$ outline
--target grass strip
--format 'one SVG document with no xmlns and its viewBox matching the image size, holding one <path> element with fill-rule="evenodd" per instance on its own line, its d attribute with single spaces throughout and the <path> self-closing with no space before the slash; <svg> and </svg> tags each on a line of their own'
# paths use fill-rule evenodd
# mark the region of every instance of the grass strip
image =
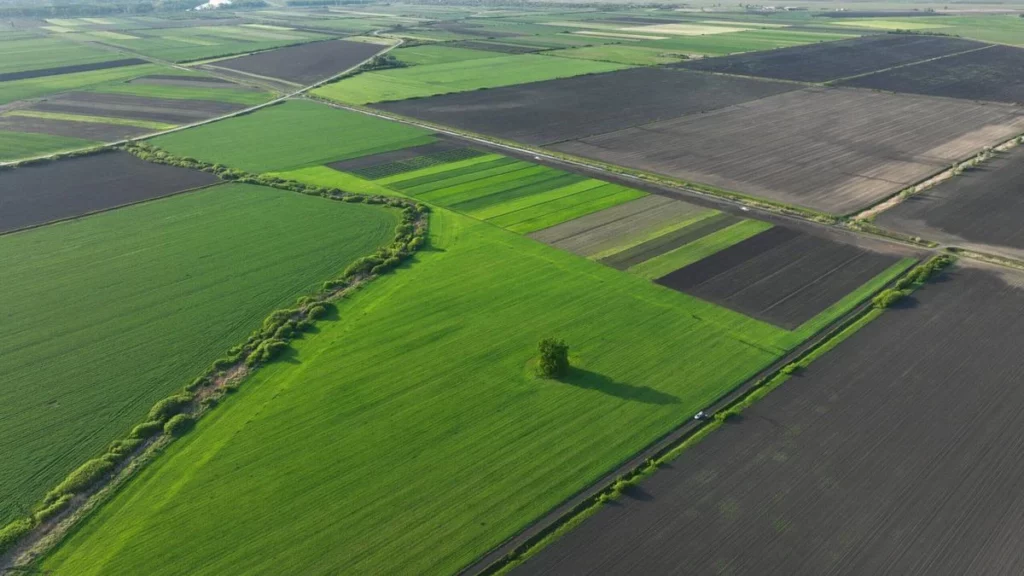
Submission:
<svg viewBox="0 0 1024 576">
<path fill-rule="evenodd" d="M 586 178 L 577 174 L 555 172 L 551 174 L 545 174 L 541 177 L 532 178 L 525 182 L 521 182 L 516 186 L 492 193 L 491 192 L 448 205 L 461 212 L 482 208 L 526 197 L 556 189 L 585 180 Z"/>
<path fill-rule="evenodd" d="M 743 220 L 733 215 L 720 212 L 701 220 L 690 226 L 677 229 L 606 258 L 600 260 L 602 263 L 621 270 L 626 270 L 634 266 L 697 240 Z"/>
<path fill-rule="evenodd" d="M 514 159 L 496 154 L 489 154 L 480 157 L 422 169 L 375 180 L 376 183 L 387 186 L 392 186 L 397 189 L 413 185 L 405 183 L 421 178 L 420 183 L 435 181 L 446 177 L 441 175 L 450 172 L 462 171 L 471 172 L 472 167 L 483 164 L 494 166 L 504 165 L 515 161 Z"/>
<path fill-rule="evenodd" d="M 681 221 L 673 222 L 651 230 L 643 232 L 639 235 L 635 236 L 628 236 L 619 244 L 605 249 L 588 256 L 588 258 L 595 260 L 600 260 L 611 256 L 620 252 L 634 247 L 643 243 L 679 229 L 684 228 L 719 213 L 719 211 L 710 209 L 706 209 L 690 215 L 690 217 Z"/>
<path fill-rule="evenodd" d="M 647 194 L 638 190 L 623 187 L 620 191 L 548 213 L 542 216 L 510 225 L 507 229 L 522 234 L 527 234 L 618 205 L 643 197 Z"/>
<path fill-rule="evenodd" d="M 458 175 L 447 176 L 443 178 L 437 178 L 425 183 L 409 183 L 394 187 L 410 195 L 416 196 L 428 194 L 435 191 L 442 193 L 450 191 L 454 187 L 460 186 L 460 190 L 471 189 L 479 181 L 497 176 L 515 173 L 535 169 L 537 165 L 519 161 L 514 161 L 494 166 L 482 166 L 472 170 L 460 171 Z"/>
<path fill-rule="evenodd" d="M 542 204 L 578 194 L 607 185 L 604 181 L 589 179 L 584 181 L 576 183 L 526 198 L 511 201 L 488 207 L 465 212 L 469 215 L 479 219 L 489 220 L 531 208 Z"/>
<path fill-rule="evenodd" d="M 28 110 L 14 110 L 3 115 L 10 116 L 89 123 L 130 126 L 155 130 L 164 130 L 173 128 L 177 125 L 159 122 L 113 117 L 86 115 Z"/>
<path fill-rule="evenodd" d="M 651 280 L 658 278 L 691 264 L 771 228 L 771 223 L 755 220 L 746 220 L 741 222 L 630 268 L 627 271 Z"/>
</svg>

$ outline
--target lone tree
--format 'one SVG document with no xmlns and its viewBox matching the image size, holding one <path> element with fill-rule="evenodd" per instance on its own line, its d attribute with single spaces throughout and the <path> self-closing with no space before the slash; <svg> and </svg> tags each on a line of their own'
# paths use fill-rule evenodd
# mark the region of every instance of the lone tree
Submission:
<svg viewBox="0 0 1024 576">
<path fill-rule="evenodd" d="M 564 341 L 551 338 L 547 338 L 540 341 L 539 346 L 540 356 L 539 371 L 542 376 L 548 378 L 558 378 L 566 375 L 569 368 L 568 346 Z"/>
</svg>

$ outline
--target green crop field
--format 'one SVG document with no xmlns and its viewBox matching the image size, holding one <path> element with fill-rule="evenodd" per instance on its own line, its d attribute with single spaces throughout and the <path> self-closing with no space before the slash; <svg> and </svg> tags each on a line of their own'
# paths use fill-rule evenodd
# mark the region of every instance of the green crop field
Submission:
<svg viewBox="0 0 1024 576">
<path fill-rule="evenodd" d="M 96 92 L 126 94 L 147 97 L 175 99 L 194 99 L 226 102 L 254 106 L 271 100 L 274 95 L 264 91 L 225 87 L 202 88 L 160 85 L 126 82 L 119 82 L 93 87 L 88 90 Z"/>
<path fill-rule="evenodd" d="M 87 140 L 41 134 L 4 131 L 0 130 L 0 161 L 9 161 L 89 147 L 100 143 Z"/>
<path fill-rule="evenodd" d="M 114 60 L 122 57 L 117 52 L 52 37 L 30 39 L 0 41 L 0 74 L 99 62 Z"/>
<path fill-rule="evenodd" d="M 365 73 L 325 86 L 314 91 L 318 95 L 352 104 L 362 104 L 405 99 L 546 80 L 622 69 L 628 67 L 620 64 L 561 58 L 530 54 L 522 54 L 431 65 L 418 66 Z"/>
<path fill-rule="evenodd" d="M 396 49 L 390 53 L 401 61 L 410 65 L 432 65 L 481 59 L 501 57 L 501 53 L 446 46 L 421 45 L 413 47 Z"/>
<path fill-rule="evenodd" d="M 271 30 L 242 26 L 197 26 L 126 32 L 136 38 L 126 39 L 105 38 L 104 42 L 131 50 L 150 57 L 179 62 L 197 60 L 263 50 L 328 38 L 326 35 L 285 29 Z"/>
<path fill-rule="evenodd" d="M 253 113 L 153 139 L 153 144 L 180 156 L 188 156 L 253 172 L 284 171 L 360 156 L 429 143 L 434 139 L 428 131 L 308 101 L 291 101 Z"/>
<path fill-rule="evenodd" d="M 554 56 L 613 62 L 638 66 L 663 64 L 677 62 L 684 59 L 684 51 L 673 52 L 667 49 L 623 44 L 608 44 L 610 45 L 584 47 L 553 51 L 547 54 Z"/>
<path fill-rule="evenodd" d="M 165 67 L 152 64 L 142 64 L 116 68 L 51 76 L 4 82 L 0 82 L 0 105 L 23 99 L 32 98 L 69 90 L 79 89 L 115 81 L 121 81 L 144 75 L 164 73 Z"/>
<path fill-rule="evenodd" d="M 795 343 L 791 333 L 440 208 L 432 216 L 430 249 L 419 254 L 415 264 L 377 281 L 340 305 L 337 319 L 319 324 L 320 332 L 296 342 L 293 355 L 260 371 L 87 521 L 41 567 L 56 574 L 232 574 L 286 571 L 299 574 L 451 574 L 703 407 L 708 401 L 755 373 Z M 564 382 L 537 379 L 530 368 L 538 340 L 551 335 L 567 339 L 577 370 Z"/>
<path fill-rule="evenodd" d="M 183 387 L 258 325 L 267 314 L 317 287 L 322 280 L 340 272 L 349 262 L 390 240 L 398 217 L 391 211 L 248 185 L 229 184 L 0 237 L 0 261 L 4 261 L 3 288 L 0 292 L 0 316 L 5 320 L 0 336 L 0 369 L 5 383 L 0 392 L 0 525 L 34 504 L 72 469 L 102 452 L 108 444 L 140 422 L 154 402 Z"/>
</svg>

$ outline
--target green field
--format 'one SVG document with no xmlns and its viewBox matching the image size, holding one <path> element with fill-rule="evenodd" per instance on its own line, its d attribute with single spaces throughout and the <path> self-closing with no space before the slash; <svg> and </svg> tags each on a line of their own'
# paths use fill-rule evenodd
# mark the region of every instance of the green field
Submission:
<svg viewBox="0 0 1024 576">
<path fill-rule="evenodd" d="M 638 66 L 664 64 L 677 62 L 686 58 L 682 51 L 676 53 L 666 49 L 625 44 L 611 44 L 607 45 L 573 48 L 548 52 L 549 55 L 562 57 L 613 62 Z"/>
<path fill-rule="evenodd" d="M 143 120 L 103 116 L 99 116 L 31 110 L 14 110 L 0 116 L 0 118 L 9 116 L 70 121 L 77 122 L 131 126 L 150 129 L 155 131 L 171 129 L 176 125 L 165 123 Z"/>
<path fill-rule="evenodd" d="M 272 100 L 273 95 L 268 92 L 238 88 L 224 88 L 220 87 L 206 88 L 171 86 L 128 82 L 117 82 L 93 87 L 88 90 L 96 92 L 126 94 L 147 97 L 158 98 L 219 101 L 254 106 Z"/>
<path fill-rule="evenodd" d="M 530 54 L 524 54 L 431 65 L 427 65 L 365 73 L 316 89 L 314 93 L 325 97 L 352 104 L 365 104 L 502 86 L 617 70 L 628 67 L 620 64 L 561 58 Z"/>
<path fill-rule="evenodd" d="M 326 35 L 292 30 L 271 30 L 242 26 L 197 26 L 133 31 L 129 29 L 124 33 L 137 38 L 129 39 L 104 38 L 103 41 L 148 56 L 165 60 L 179 62 L 205 59 L 262 50 L 328 38 Z"/>
<path fill-rule="evenodd" d="M 779 29 L 775 30 L 752 30 L 740 32 L 702 36 L 677 37 L 664 40 L 647 40 L 639 42 L 638 45 L 690 54 L 713 56 L 752 51 L 766 50 L 819 42 L 833 41 L 852 37 L 856 35 L 853 31 L 845 33 L 837 28 L 837 33 L 807 32 Z"/>
<path fill-rule="evenodd" d="M 455 47 L 436 45 L 423 45 L 407 48 L 398 48 L 390 53 L 401 61 L 410 65 L 433 65 L 499 57 L 504 55 L 499 53 Z"/>
<path fill-rule="evenodd" d="M 308 101 L 291 101 L 253 113 L 153 139 L 153 144 L 179 156 L 188 156 L 253 172 L 282 171 L 327 163 L 333 161 L 429 143 L 434 140 L 429 132 L 413 127 Z"/>
<path fill-rule="evenodd" d="M 5 262 L 0 307 L 5 329 L 0 334 L 0 369 L 5 383 L 0 392 L 0 525 L 32 506 L 74 468 L 102 452 L 111 441 L 122 436 L 143 419 L 154 402 L 181 388 L 247 335 L 271 311 L 318 287 L 321 281 L 340 272 L 353 259 L 390 240 L 398 217 L 392 212 L 248 185 L 229 184 L 0 237 L 0 261 Z"/>
<path fill-rule="evenodd" d="M 339 319 L 320 324 L 320 332 L 295 343 L 295 354 L 258 372 L 232 397 L 171 448 L 72 535 L 41 567 L 57 574 L 212 574 L 293 573 L 297 574 L 452 573 L 516 531 L 773 360 L 795 342 L 791 333 L 440 208 L 431 218 L 432 243 L 414 265 L 379 280 L 339 306 Z M 577 370 L 564 382 L 538 380 L 530 368 L 538 339 L 552 335 L 568 339 Z"/>
<path fill-rule="evenodd" d="M 118 59 L 123 57 L 115 52 L 54 37 L 32 39 L 0 41 L 0 74 L 82 64 L 94 63 Z"/>
<path fill-rule="evenodd" d="M 100 143 L 82 139 L 56 136 L 44 134 L 13 132 L 0 130 L 0 161 L 4 162 L 89 147 Z"/>
<path fill-rule="evenodd" d="M 0 83 L 0 104 L 4 104 L 18 100 L 37 97 L 64 91 L 79 89 L 115 81 L 121 81 L 144 75 L 164 73 L 165 67 L 152 64 L 137 65 L 108 69 L 4 82 Z"/>
</svg>

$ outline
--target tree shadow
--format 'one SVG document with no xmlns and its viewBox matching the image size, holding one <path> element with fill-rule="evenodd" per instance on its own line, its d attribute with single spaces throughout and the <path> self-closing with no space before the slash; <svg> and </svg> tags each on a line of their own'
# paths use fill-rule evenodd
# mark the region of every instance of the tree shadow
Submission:
<svg viewBox="0 0 1024 576">
<path fill-rule="evenodd" d="M 636 484 L 632 484 L 621 490 L 622 495 L 632 500 L 643 501 L 650 501 L 654 500 L 654 496 L 645 490 L 642 486 Z"/>
<path fill-rule="evenodd" d="M 569 374 L 560 380 L 565 383 L 580 388 L 593 390 L 624 399 L 650 404 L 664 405 L 680 403 L 678 397 L 648 387 L 636 386 L 619 382 L 601 374 L 584 369 L 574 367 L 570 367 Z"/>
</svg>

